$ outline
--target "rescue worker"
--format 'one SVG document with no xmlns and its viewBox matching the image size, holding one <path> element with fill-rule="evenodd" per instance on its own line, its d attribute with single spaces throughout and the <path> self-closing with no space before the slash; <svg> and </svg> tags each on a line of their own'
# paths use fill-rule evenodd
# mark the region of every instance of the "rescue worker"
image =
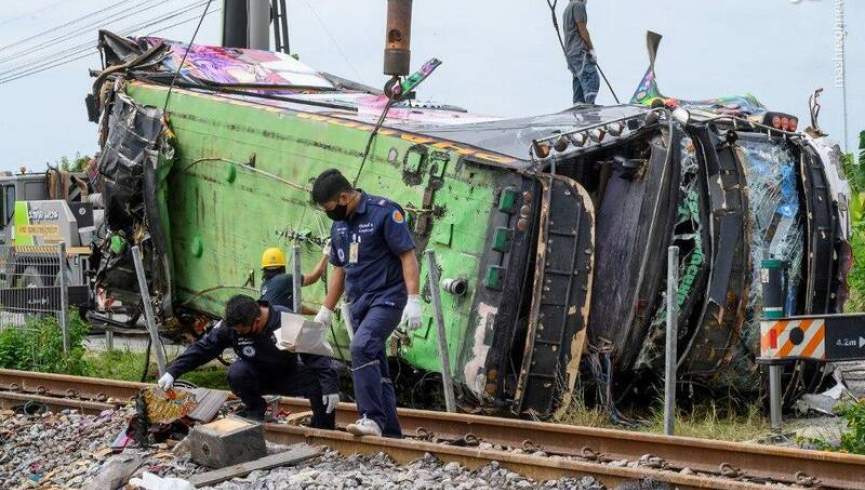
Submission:
<svg viewBox="0 0 865 490">
<path fill-rule="evenodd" d="M 350 324 L 354 331 L 351 349 L 354 390 L 360 419 L 346 428 L 354 434 L 401 437 L 402 433 L 397 417 L 395 392 L 389 373 L 385 349 L 386 339 L 402 321 L 412 330 L 418 328 L 421 321 L 421 307 L 418 293 L 419 273 L 414 242 L 401 207 L 390 200 L 354 188 L 338 170 L 330 169 L 319 175 L 313 184 L 312 197 L 332 221 L 330 262 L 333 267 L 327 295 L 315 320 L 327 326 L 331 324 L 333 311 L 344 291 L 349 304 Z"/>
<path fill-rule="evenodd" d="M 313 413 L 311 427 L 335 430 L 335 409 L 339 401 L 337 373 L 331 364 L 331 358 L 308 354 L 297 354 L 277 349 L 274 332 L 281 326 L 280 313 L 291 311 L 283 307 L 271 305 L 263 301 L 257 301 L 247 295 L 237 295 L 228 300 L 223 321 L 189 347 L 168 367 L 167 371 L 158 381 L 159 388 L 166 391 L 172 388 L 175 380 L 184 374 L 216 358 L 227 348 L 232 347 L 238 359 L 229 366 L 228 379 L 231 391 L 242 400 L 246 409 L 243 415 L 251 419 L 263 421 L 267 405 L 262 395 L 271 394 L 308 397 Z"/>
<path fill-rule="evenodd" d="M 273 247 L 265 250 L 262 255 L 261 262 L 263 280 L 260 289 L 260 299 L 266 301 L 272 305 L 280 306 L 294 310 L 293 299 L 293 275 L 286 273 L 286 258 L 281 249 Z M 305 287 L 313 284 L 319 280 L 326 269 L 329 252 L 329 243 L 323 248 L 323 255 L 311 273 L 302 275 L 301 286 Z M 307 315 L 317 314 L 315 310 L 304 305 L 301 313 Z"/>
<path fill-rule="evenodd" d="M 587 28 L 587 15 L 586 4 L 588 0 L 570 0 L 563 14 L 563 27 L 565 34 L 565 54 L 569 69 L 573 76 L 573 104 L 594 104 L 600 87 L 600 80 L 597 59 L 591 37 Z"/>
</svg>

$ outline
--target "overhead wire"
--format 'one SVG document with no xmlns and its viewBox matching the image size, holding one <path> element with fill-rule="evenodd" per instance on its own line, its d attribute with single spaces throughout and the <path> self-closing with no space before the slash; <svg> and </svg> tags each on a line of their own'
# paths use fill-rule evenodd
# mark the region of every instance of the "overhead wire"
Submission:
<svg viewBox="0 0 865 490">
<path fill-rule="evenodd" d="M 132 2 L 137 0 L 122 0 L 99 10 L 95 11 L 53 27 L 6 45 L 4 46 L 0 46 L 0 53 L 8 49 L 8 48 L 16 46 L 41 37 L 41 36 L 52 33 L 64 28 L 75 24 L 95 15 L 102 13 L 124 4 Z"/>
<path fill-rule="evenodd" d="M 35 10 L 30 12 L 24 13 L 8 18 L 4 20 L 0 20 L 0 26 L 2 26 L 14 23 L 19 20 L 34 16 L 41 13 L 51 9 L 61 4 L 67 3 L 67 0 L 58 0 Z"/>
<path fill-rule="evenodd" d="M 40 67 L 27 72 L 1 79 L 0 80 L 0 85 L 16 80 L 26 78 L 52 69 L 58 67 L 69 64 L 93 55 L 95 48 L 87 49 L 75 56 Z M 198 19 L 197 15 L 195 18 L 191 18 L 163 27 L 146 35 L 152 35 L 165 30 L 192 22 Z M 218 12 L 218 9 L 212 11 L 208 14 Z"/>
<path fill-rule="evenodd" d="M 173 0 L 145 0 L 142 4 L 136 5 L 129 8 L 98 19 L 88 24 L 79 27 L 77 31 L 61 34 L 30 47 L 11 53 L 4 57 L 0 57 L 0 64 L 5 64 L 20 58 L 58 45 L 62 45 L 66 42 L 89 34 L 91 29 L 101 28 L 110 23 L 122 19 L 131 17 L 155 8 Z"/>
<path fill-rule="evenodd" d="M 15 73 L 20 72 L 35 66 L 48 63 L 52 63 L 67 55 L 75 55 L 86 49 L 96 49 L 98 44 L 96 40 L 90 40 L 62 50 L 43 56 L 27 60 L 18 65 L 4 70 L 0 69 L 0 77 L 7 77 Z M 122 35 L 130 34 L 138 30 L 149 27 L 155 24 L 160 23 L 192 10 L 198 6 L 203 5 L 205 0 L 198 0 L 198 2 L 174 11 L 165 13 L 158 17 L 144 20 L 134 25 L 118 29 L 118 33 Z"/>
<path fill-rule="evenodd" d="M 308 0 L 303 0 L 315 17 L 320 26 L 321 26 L 325 33 L 330 39 L 337 51 L 346 63 L 352 70 L 359 80 L 362 78 L 359 72 L 342 49 L 335 37 L 330 31 L 325 23 L 318 14 L 316 10 Z"/>
<path fill-rule="evenodd" d="M 0 69 L 0 76 L 8 75 L 42 63 L 46 61 L 52 62 L 65 55 L 70 54 L 76 54 L 83 49 L 95 49 L 98 44 L 96 40 L 90 40 L 85 42 L 57 51 L 38 57 L 29 59 L 13 67 L 4 69 Z M 117 33 L 123 35 L 131 34 L 137 31 L 174 18 L 179 15 L 186 13 L 204 4 L 206 0 L 197 0 L 193 3 L 185 6 L 173 11 L 163 13 L 156 17 L 139 21 L 138 23 L 117 29 Z"/>
<path fill-rule="evenodd" d="M 93 54 L 99 45 L 96 41 L 89 41 L 47 56 L 33 60 L 5 71 L 0 71 L 0 84 L 28 77 L 84 58 Z M 205 4 L 207 0 L 203 0 L 178 10 L 117 31 L 122 35 L 131 35 L 141 29 L 157 26 L 159 28 L 144 34 L 148 36 L 200 19 L 198 15 L 167 25 L 160 25 Z M 215 9 L 208 12 L 206 16 L 219 11 L 222 9 Z"/>
</svg>

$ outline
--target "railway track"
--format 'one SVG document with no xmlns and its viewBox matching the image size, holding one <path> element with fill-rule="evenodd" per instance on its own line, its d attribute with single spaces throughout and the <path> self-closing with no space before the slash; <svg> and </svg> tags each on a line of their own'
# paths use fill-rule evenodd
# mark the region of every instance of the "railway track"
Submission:
<svg viewBox="0 0 865 490">
<path fill-rule="evenodd" d="M 267 424 L 267 437 L 274 442 L 285 443 L 304 442 L 329 446 L 345 454 L 386 452 L 398 462 L 408 462 L 431 452 L 447 462 L 454 461 L 469 467 L 476 467 L 494 460 L 522 474 L 540 480 L 580 474 L 591 475 L 611 487 L 627 481 L 649 478 L 678 488 L 747 489 L 782 487 L 841 489 L 865 489 L 865 457 L 845 454 L 690 438 L 581 427 L 472 415 L 400 409 L 399 414 L 407 439 L 397 440 L 371 437 L 357 438 L 341 431 L 316 430 L 300 425 L 309 409 L 306 400 L 282 397 L 279 408 L 291 413 L 288 424 Z M 103 410 L 128 401 L 145 384 L 98 379 L 6 370 L 0 370 L 0 405 L 10 406 L 31 400 L 57 408 L 73 408 L 91 412 Z M 356 418 L 354 404 L 342 403 L 337 410 L 337 424 L 343 426 Z"/>
</svg>

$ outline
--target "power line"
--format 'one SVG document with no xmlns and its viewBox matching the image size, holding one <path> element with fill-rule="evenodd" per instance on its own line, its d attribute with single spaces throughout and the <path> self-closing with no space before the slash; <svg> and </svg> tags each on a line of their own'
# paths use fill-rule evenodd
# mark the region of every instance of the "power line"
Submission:
<svg viewBox="0 0 865 490">
<path fill-rule="evenodd" d="M 18 72 L 25 71 L 29 68 L 36 66 L 55 62 L 59 57 L 76 54 L 83 49 L 88 50 L 97 48 L 97 41 L 91 40 L 65 49 L 27 60 L 20 64 L 0 71 L 0 78 L 8 77 L 11 74 Z M 160 23 L 186 13 L 204 4 L 206 0 L 200 0 L 196 3 L 193 3 L 176 10 L 162 14 L 158 17 L 147 19 L 137 24 L 118 29 L 118 33 L 122 35 L 129 35 L 140 29 L 150 27 L 157 23 Z"/>
<path fill-rule="evenodd" d="M 19 57 L 28 55 L 34 53 L 75 38 L 88 34 L 88 29 L 97 28 L 103 26 L 110 22 L 125 18 L 131 17 L 159 6 L 173 0 L 148 0 L 142 3 L 148 6 L 143 7 L 139 4 L 101 18 L 83 26 L 77 27 L 76 31 L 59 35 L 35 45 L 10 54 L 0 60 L 0 64 L 7 63 Z"/>
<path fill-rule="evenodd" d="M 0 85 L 13 81 L 35 75 L 51 69 L 71 63 L 95 54 L 92 50 L 86 50 L 86 51 L 70 58 L 65 59 L 41 68 L 32 70 L 31 72 L 25 73 L 7 78 L 0 79 Z M 199 16 L 195 16 L 176 23 L 169 25 L 148 33 L 146 35 L 151 35 L 198 20 Z M 207 13 L 209 15 L 220 11 L 222 9 L 216 9 Z"/>
<path fill-rule="evenodd" d="M 22 19 L 36 15 L 51 9 L 61 4 L 67 3 L 67 0 L 58 0 L 34 11 L 27 13 L 22 14 L 0 21 L 0 26 L 10 24 Z"/>
<path fill-rule="evenodd" d="M 92 55 L 96 50 L 95 43 L 90 43 L 88 46 L 67 54 L 62 60 L 53 59 L 48 61 L 43 62 L 36 66 L 32 66 L 26 70 L 20 71 L 16 73 L 0 74 L 0 85 L 13 81 L 25 78 L 74 62 Z M 196 16 L 171 24 L 149 32 L 144 35 L 148 36 L 201 19 L 207 16 L 222 10 L 218 8 L 208 12 L 202 17 Z M 150 27 L 175 17 L 175 15 L 170 15 L 162 18 L 157 22 L 151 22 L 150 24 L 139 26 L 134 29 Z M 197 7 L 202 4 L 196 4 Z"/>
<path fill-rule="evenodd" d="M 347 64 L 352 70 L 358 78 L 359 81 L 362 78 L 359 72 L 343 51 L 340 45 L 322 20 L 313 6 L 308 0 L 304 0 L 304 1 L 315 17 L 320 25 L 332 42 L 338 52 Z"/>
<path fill-rule="evenodd" d="M 95 15 L 111 10 L 123 4 L 129 3 L 136 0 L 122 0 L 97 11 L 89 13 L 60 25 L 51 28 L 28 37 L 4 46 L 0 46 L 0 52 L 4 51 L 11 47 L 22 44 L 45 35 L 75 24 Z"/>
</svg>

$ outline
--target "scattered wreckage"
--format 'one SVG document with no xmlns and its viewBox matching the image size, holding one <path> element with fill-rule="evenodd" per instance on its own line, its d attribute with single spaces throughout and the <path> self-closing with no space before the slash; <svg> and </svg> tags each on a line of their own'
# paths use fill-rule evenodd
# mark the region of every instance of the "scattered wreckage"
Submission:
<svg viewBox="0 0 865 490">
<path fill-rule="evenodd" d="M 439 259 L 451 366 L 464 409 L 553 417 L 567 410 L 579 376 L 597 384 L 604 403 L 654 377 L 663 361 L 663 325 L 667 246 L 678 245 L 682 253 L 678 287 L 680 374 L 692 386 L 729 387 L 752 393 L 759 387 L 755 362 L 761 297 L 759 267 L 761 258 L 774 257 L 789 261 L 789 312 L 798 314 L 838 312 L 844 304 L 850 257 L 846 184 L 839 168 L 839 150 L 822 135 L 796 132 L 797 118 L 768 110 L 751 97 L 685 103 L 659 95 L 651 67 L 630 105 L 573 107 L 559 113 L 516 119 L 479 116 L 456 107 L 392 100 L 380 91 L 313 69 L 282 53 L 185 44 L 156 38 L 124 38 L 102 31 L 99 40 L 106 66 L 97 75 L 87 106 L 92 120 L 99 123 L 100 152 L 98 166 L 106 208 L 105 226 L 98 242 L 96 287 L 103 295 L 130 304 L 140 301 L 129 249 L 137 244 L 144 252 L 151 292 L 165 333 L 200 332 L 219 315 L 228 296 L 258 288 L 257 256 L 264 247 L 302 245 L 304 261 L 310 265 L 329 233 L 329 220 L 309 202 L 309 182 L 324 169 L 338 167 L 368 192 L 385 194 L 404 206 L 420 252 L 434 248 Z M 389 353 L 422 372 L 440 370 L 431 307 L 426 304 L 424 326 L 412 335 L 393 337 Z M 822 368 L 804 365 L 789 374 L 789 395 L 820 385 Z M 341 322 L 331 334 L 337 358 L 348 357 L 348 336 Z M 304 289 L 305 302 L 321 301 L 325 285 Z M 429 301 L 429 284 L 421 293 Z"/>
</svg>

